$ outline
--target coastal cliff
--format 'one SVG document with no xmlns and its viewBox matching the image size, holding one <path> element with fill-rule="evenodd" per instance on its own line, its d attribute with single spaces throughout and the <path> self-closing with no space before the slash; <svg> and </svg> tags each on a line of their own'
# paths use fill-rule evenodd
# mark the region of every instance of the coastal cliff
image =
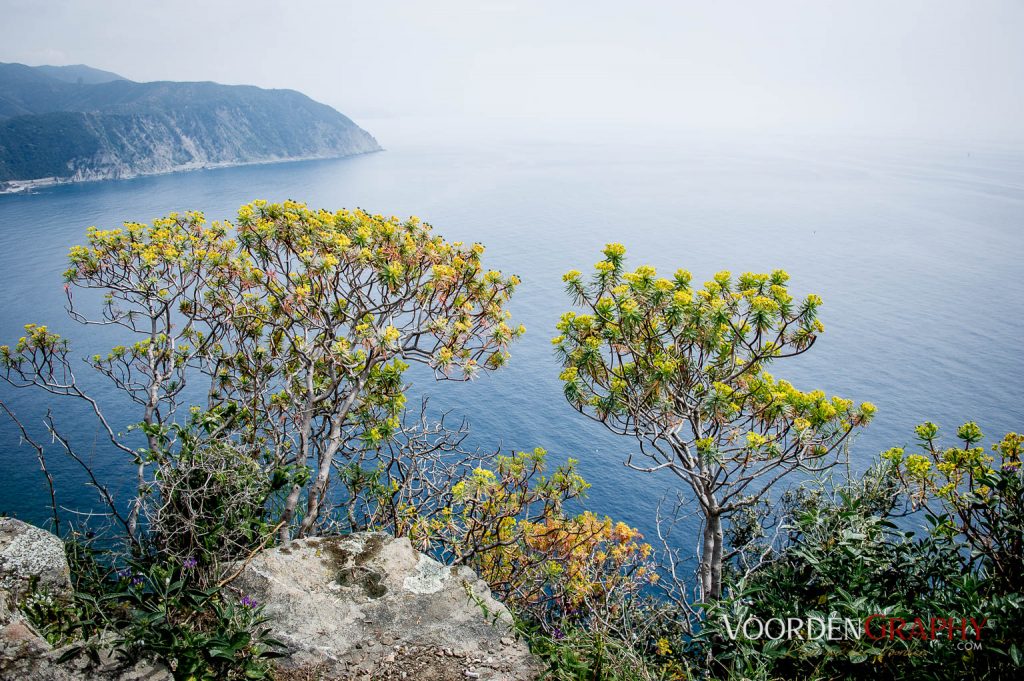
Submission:
<svg viewBox="0 0 1024 681">
<path fill-rule="evenodd" d="M 344 115 L 293 90 L 267 90 L 251 86 L 228 86 L 210 82 L 189 83 L 169 82 L 138 83 L 83 66 L 67 71 L 0 63 L 0 191 L 10 191 L 43 184 L 132 177 L 208 167 L 349 156 L 381 150 L 375 139 Z"/>
</svg>

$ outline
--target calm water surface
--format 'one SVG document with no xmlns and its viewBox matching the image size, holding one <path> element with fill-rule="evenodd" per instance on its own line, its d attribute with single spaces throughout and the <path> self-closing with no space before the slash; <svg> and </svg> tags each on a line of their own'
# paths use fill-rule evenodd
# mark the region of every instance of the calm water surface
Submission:
<svg viewBox="0 0 1024 681">
<path fill-rule="evenodd" d="M 671 485 L 671 478 L 630 472 L 621 463 L 636 444 L 611 435 L 572 411 L 563 400 L 549 343 L 558 316 L 569 307 L 562 293 L 562 272 L 592 267 L 604 242 L 622 241 L 633 266 L 646 262 L 669 272 L 685 266 L 702 282 L 717 271 L 787 269 L 794 292 L 822 294 L 826 332 L 810 353 L 773 369 L 803 388 L 815 387 L 879 405 L 879 417 L 854 443 L 853 464 L 862 468 L 880 449 L 908 442 L 914 425 L 929 418 L 951 430 L 964 419 L 977 419 L 989 436 L 1024 427 L 1019 342 L 1024 332 L 1024 278 L 1020 260 L 1024 238 L 1024 149 L 956 144 L 775 138 L 613 140 L 454 141 L 395 130 L 393 140 L 371 125 L 389 151 L 351 159 L 247 167 L 50 188 L 28 195 L 0 196 L 0 342 L 14 342 L 27 321 L 68 333 L 83 352 L 100 351 L 117 342 L 111 334 L 75 326 L 65 317 L 61 275 L 67 250 L 90 224 L 108 228 L 126 220 L 147 221 L 171 211 L 201 209 L 212 219 L 230 218 L 239 205 L 254 198 L 303 200 L 319 208 L 361 207 L 375 212 L 421 216 L 449 239 L 485 242 L 487 264 L 523 277 L 511 309 L 529 332 L 514 348 L 510 367 L 469 384 L 418 382 L 413 391 L 431 394 L 433 406 L 470 418 L 476 445 L 521 449 L 543 446 L 558 460 L 573 456 L 592 485 L 588 506 L 649 530 L 653 506 Z M 6 419 L 0 420 L 0 510 L 40 523 L 46 518 L 46 492 L 33 454 Z M 105 446 L 94 424 L 77 404 L 2 386 L 0 394 L 36 427 L 47 406 L 103 475 L 127 482 L 126 463 Z M 81 510 L 99 507 L 81 477 L 53 447 L 47 449 L 63 505 Z M 115 410 L 123 428 L 131 419 L 128 411 Z"/>
</svg>

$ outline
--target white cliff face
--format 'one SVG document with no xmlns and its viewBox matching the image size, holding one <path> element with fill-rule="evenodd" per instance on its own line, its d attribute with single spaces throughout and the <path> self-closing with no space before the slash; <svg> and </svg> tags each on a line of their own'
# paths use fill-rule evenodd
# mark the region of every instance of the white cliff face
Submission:
<svg viewBox="0 0 1024 681">
<path fill-rule="evenodd" d="M 66 160 L 66 173 L 62 179 L 73 182 L 107 179 L 125 179 L 137 176 L 246 164 L 343 157 L 379 151 L 380 147 L 369 134 L 357 127 L 335 128 L 319 123 L 307 127 L 297 139 L 278 144 L 265 142 L 243 112 L 219 109 L 208 120 L 196 115 L 178 113 L 139 115 L 127 120 L 106 116 L 89 116 L 87 126 L 97 141 L 97 148 L 93 154 L 76 156 Z"/>
</svg>

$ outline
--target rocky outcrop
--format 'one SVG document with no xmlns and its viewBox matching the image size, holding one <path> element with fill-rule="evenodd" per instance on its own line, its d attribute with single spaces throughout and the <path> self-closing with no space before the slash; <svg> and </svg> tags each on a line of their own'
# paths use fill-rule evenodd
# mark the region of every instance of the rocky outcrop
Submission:
<svg viewBox="0 0 1024 681">
<path fill-rule="evenodd" d="M 56 599 L 67 598 L 71 592 L 70 571 L 61 540 L 53 534 L 13 518 L 0 518 L 0 680 L 39 681 L 79 681 L 85 679 L 100 681 L 171 681 L 172 677 L 169 671 L 161 665 L 145 661 L 128 665 L 110 655 L 103 656 L 97 665 L 82 657 L 66 662 L 59 661 L 65 649 L 55 649 L 39 634 L 16 608 L 30 591 Z"/>
<path fill-rule="evenodd" d="M 60 597 L 71 593 L 70 572 L 61 540 L 51 533 L 13 518 L 0 518 L 0 588 L 6 595 L 6 600 L 17 601 L 23 598 L 34 581 L 36 589 Z"/>
<path fill-rule="evenodd" d="M 287 646 L 287 656 L 278 662 L 282 681 L 343 679 L 459 681 L 525 681 L 539 677 L 540 667 L 524 643 L 516 639 L 509 610 L 493 598 L 487 585 L 470 568 L 446 566 L 415 550 L 407 539 L 396 539 L 384 533 L 361 533 L 345 537 L 311 538 L 292 542 L 290 546 L 262 551 L 242 567 L 229 589 L 262 603 L 275 637 Z M 0 518 L 0 679 L 55 681 L 170 681 L 172 675 L 164 665 L 145 661 L 126 666 L 110 654 L 95 666 L 82 655 L 68 662 L 58 662 L 64 650 L 52 648 L 16 608 L 30 591 L 59 599 L 71 595 L 69 568 L 60 538 L 16 519 Z"/>
<path fill-rule="evenodd" d="M 275 637 L 288 645 L 288 657 L 281 663 L 287 678 L 394 679 L 411 679 L 517 681 L 537 678 L 540 669 L 524 643 L 515 639 L 508 610 L 491 596 L 488 586 L 468 567 L 448 567 L 415 550 L 407 539 L 396 539 L 384 533 L 363 533 L 343 537 L 298 539 L 288 547 L 264 551 L 245 567 L 231 587 L 263 604 Z"/>
<path fill-rule="evenodd" d="M 173 676 L 165 666 L 148 660 L 127 664 L 108 652 L 101 652 L 99 665 L 81 655 L 64 662 L 59 661 L 65 650 L 52 648 L 23 618 L 18 618 L 0 627 L 0 680 L 25 681 L 173 681 Z"/>
</svg>

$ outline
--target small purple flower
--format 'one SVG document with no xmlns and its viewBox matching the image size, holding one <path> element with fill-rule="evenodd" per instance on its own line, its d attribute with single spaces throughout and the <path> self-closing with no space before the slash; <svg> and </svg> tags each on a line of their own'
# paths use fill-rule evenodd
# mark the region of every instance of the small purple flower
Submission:
<svg viewBox="0 0 1024 681">
<path fill-rule="evenodd" d="M 240 604 L 245 608 L 250 609 L 254 609 L 258 607 L 258 601 L 247 595 L 246 595 L 241 598 Z"/>
<path fill-rule="evenodd" d="M 120 581 L 128 581 L 132 576 L 132 570 L 128 568 L 123 568 L 125 569 L 118 570 L 116 574 Z"/>
<path fill-rule="evenodd" d="M 182 567 L 187 570 L 194 569 L 198 564 L 197 559 L 193 557 L 189 557 L 183 562 Z"/>
<path fill-rule="evenodd" d="M 552 631 L 553 638 L 556 640 L 561 640 L 565 638 L 564 632 L 560 628 L 556 627 Z"/>
<path fill-rule="evenodd" d="M 144 583 L 144 579 L 140 576 L 134 576 L 131 580 L 131 585 L 137 587 L 141 587 Z"/>
</svg>

